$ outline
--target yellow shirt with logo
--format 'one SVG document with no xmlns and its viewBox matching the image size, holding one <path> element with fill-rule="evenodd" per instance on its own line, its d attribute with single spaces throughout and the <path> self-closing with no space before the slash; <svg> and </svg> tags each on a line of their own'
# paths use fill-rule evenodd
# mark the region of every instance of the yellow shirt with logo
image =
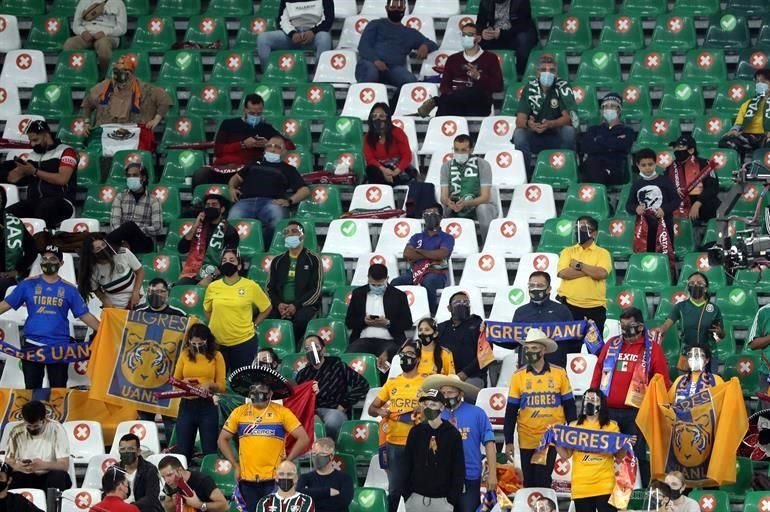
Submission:
<svg viewBox="0 0 770 512">
<path fill-rule="evenodd" d="M 556 424 L 563 424 L 566 420 L 563 405 L 564 401 L 574 399 L 569 381 L 565 370 L 558 366 L 546 363 L 541 374 L 536 373 L 528 366 L 515 372 L 511 378 L 509 389 L 508 405 L 519 406 L 517 421 L 520 449 L 533 449 L 537 448 L 543 435 L 549 426 Z"/>
<path fill-rule="evenodd" d="M 419 405 L 420 388 L 424 379 L 420 374 L 412 378 L 401 375 L 388 379 L 376 397 L 384 402 L 391 414 L 384 427 L 387 443 L 405 447 L 408 434 L 413 426 L 410 415 Z"/>
<path fill-rule="evenodd" d="M 212 282 L 207 287 L 203 305 L 204 309 L 210 316 L 209 326 L 218 343 L 223 346 L 233 346 L 252 339 L 255 334 L 253 319 L 255 310 L 264 311 L 271 305 L 269 299 L 258 283 L 246 278 L 240 278 L 236 283 L 229 285 L 221 279 Z"/>
<path fill-rule="evenodd" d="M 265 409 L 259 409 L 250 404 L 245 404 L 234 409 L 223 426 L 224 430 L 238 437 L 241 478 L 248 481 L 255 481 L 273 479 L 275 469 L 280 462 L 285 450 L 285 440 L 287 435 L 301 426 L 300 422 L 289 409 L 272 401 Z"/>
<path fill-rule="evenodd" d="M 765 133 L 764 124 L 763 120 L 765 108 L 766 98 L 760 100 L 756 113 L 753 118 L 749 119 L 747 123 L 744 123 L 745 119 L 745 115 L 749 104 L 754 99 L 745 101 L 740 108 L 735 121 L 735 125 L 742 126 L 742 133 L 760 135 Z"/>
<path fill-rule="evenodd" d="M 214 354 L 214 358 L 210 361 L 204 354 L 198 353 L 191 360 L 187 350 L 184 350 L 180 356 L 175 367 L 174 376 L 177 379 L 197 380 L 201 384 L 207 384 L 212 383 L 216 384 L 220 392 L 225 390 L 226 382 L 226 372 L 224 359 L 221 353 L 218 351 Z"/>
<path fill-rule="evenodd" d="M 425 377 L 436 374 L 437 370 L 434 359 L 434 352 L 428 352 L 423 348 L 421 355 L 421 359 L 418 366 L 418 372 L 420 376 Z M 441 354 L 442 368 L 441 375 L 450 375 L 455 374 L 455 367 L 452 353 L 449 349 L 441 348 Z"/>
<path fill-rule="evenodd" d="M 572 479 L 571 496 L 573 500 L 611 494 L 615 485 L 614 454 L 592 453 L 575 450 L 572 455 Z M 598 421 L 587 420 L 582 424 L 577 426 L 577 422 L 572 422 L 570 426 L 606 432 L 619 433 L 619 427 L 615 421 L 611 421 L 602 428 Z"/>
<path fill-rule="evenodd" d="M 559 295 L 565 297 L 569 304 L 580 308 L 606 307 L 606 279 L 598 280 L 585 276 L 576 279 L 568 280 L 562 280 L 558 291 Z M 573 259 L 586 265 L 601 267 L 610 273 L 612 269 L 612 260 L 610 254 L 607 250 L 592 243 L 587 249 L 578 244 L 565 248 L 560 254 L 558 264 L 558 272 L 569 268 Z"/>
</svg>

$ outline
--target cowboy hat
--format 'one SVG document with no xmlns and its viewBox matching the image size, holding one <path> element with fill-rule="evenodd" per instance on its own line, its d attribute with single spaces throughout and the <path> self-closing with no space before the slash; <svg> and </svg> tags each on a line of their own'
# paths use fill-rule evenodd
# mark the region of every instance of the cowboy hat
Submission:
<svg viewBox="0 0 770 512">
<path fill-rule="evenodd" d="M 249 391 L 251 386 L 258 383 L 263 383 L 267 385 L 273 393 L 273 399 L 283 399 L 292 395 L 292 388 L 285 377 L 284 377 L 277 371 L 266 365 L 249 365 L 237 369 L 228 376 L 229 385 L 233 391 L 245 397 L 249 396 Z"/>
<path fill-rule="evenodd" d="M 480 389 L 477 387 L 460 379 L 457 375 L 446 375 L 437 374 L 426 377 L 421 387 L 423 391 L 430 389 L 440 389 L 444 386 L 450 386 L 457 389 L 466 395 L 475 395 L 479 393 Z"/>
<path fill-rule="evenodd" d="M 558 350 L 558 346 L 555 341 L 547 337 L 545 333 L 541 330 L 536 328 L 530 328 L 527 332 L 527 336 L 525 340 L 520 343 L 523 345 L 534 343 L 542 345 L 545 349 L 545 354 L 553 353 Z"/>
</svg>

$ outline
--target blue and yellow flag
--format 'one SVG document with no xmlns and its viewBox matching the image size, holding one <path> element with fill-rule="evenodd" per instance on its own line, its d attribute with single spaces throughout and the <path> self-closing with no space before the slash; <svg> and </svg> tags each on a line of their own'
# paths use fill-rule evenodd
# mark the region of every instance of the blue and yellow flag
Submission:
<svg viewBox="0 0 770 512">
<path fill-rule="evenodd" d="M 662 479 L 669 471 L 679 471 L 683 473 L 689 486 L 697 487 L 729 484 L 736 482 L 736 452 L 748 428 L 748 418 L 740 384 L 737 378 L 698 393 L 672 405 L 661 375 L 655 375 L 650 382 L 637 416 L 636 422 L 650 446 L 650 461 L 652 477 Z"/>
<path fill-rule="evenodd" d="M 177 414 L 179 399 L 156 399 L 155 392 L 171 391 L 172 387 L 168 382 L 173 373 L 182 348 L 184 336 L 188 326 L 194 323 L 196 319 L 170 315 L 113 309 L 109 308 L 103 312 L 98 333 L 92 344 L 88 374 L 91 379 L 90 397 L 114 405 L 130 405 L 139 410 L 173 416 Z"/>
</svg>

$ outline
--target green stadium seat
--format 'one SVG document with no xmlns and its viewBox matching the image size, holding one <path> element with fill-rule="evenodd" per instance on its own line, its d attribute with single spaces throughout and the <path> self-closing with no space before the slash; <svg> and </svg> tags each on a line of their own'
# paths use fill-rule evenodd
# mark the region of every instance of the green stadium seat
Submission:
<svg viewBox="0 0 770 512">
<path fill-rule="evenodd" d="M 174 253 L 153 253 L 143 255 L 141 259 L 145 272 L 145 280 L 149 281 L 157 277 L 163 278 L 169 283 L 173 283 L 178 280 L 181 269 L 181 263 L 179 254 L 175 251 Z"/>
<path fill-rule="evenodd" d="M 385 490 L 373 487 L 362 487 L 355 489 L 353 500 L 349 508 L 349 512 L 386 512 L 388 509 L 387 496 Z M 561 4 L 561 0 L 557 3 Z"/>
<path fill-rule="evenodd" d="M 717 224 L 715 219 L 710 219 L 707 223 L 705 232 L 703 238 L 702 245 L 705 246 L 717 241 Z M 746 229 L 745 223 L 743 222 L 733 220 L 728 223 L 728 232 L 729 236 L 734 236 L 735 232 Z"/>
<path fill-rule="evenodd" d="M 86 188 L 93 187 L 101 183 L 100 153 L 84 149 L 79 151 L 79 158 L 77 171 L 77 186 Z"/>
<path fill-rule="evenodd" d="M 621 313 L 626 309 L 630 307 L 638 307 L 646 318 L 647 314 L 646 300 L 644 291 L 627 286 L 618 286 L 616 287 L 608 287 L 606 292 L 607 304 L 607 318 L 619 319 Z"/>
<path fill-rule="evenodd" d="M 85 199 L 82 216 L 99 220 L 101 224 L 109 224 L 112 202 L 119 191 L 116 187 L 109 185 L 96 185 L 88 188 L 88 192 Z"/>
<path fill-rule="evenodd" d="M 148 15 L 151 11 L 150 4 L 150 0 L 125 0 L 126 12 L 128 17 L 136 17 Z M 75 11 L 71 11 L 67 13 L 69 14 Z"/>
<path fill-rule="evenodd" d="M 605 17 L 612 14 L 615 9 L 615 0 L 572 0 L 570 4 L 569 13 L 575 15 L 579 14 L 594 17 Z"/>
<path fill-rule="evenodd" d="M 724 287 L 716 292 L 716 304 L 720 308 L 723 318 L 730 321 L 732 325 L 740 328 L 749 329 L 753 322 L 754 317 L 759 307 L 756 295 L 751 287 L 732 285 L 734 286 Z"/>
<path fill-rule="evenodd" d="M 62 51 L 57 58 L 57 62 L 53 77 L 51 82 L 67 84 L 71 86 L 91 87 L 99 81 L 98 67 L 96 55 L 92 50 L 76 50 L 74 51 Z"/>
<path fill-rule="evenodd" d="M 595 82 L 590 79 L 586 79 L 586 81 L 577 81 L 572 83 L 573 94 L 575 98 L 576 110 L 579 118 L 582 124 L 590 126 L 600 122 L 599 104 L 597 98 L 596 90 L 594 84 Z"/>
<path fill-rule="evenodd" d="M 239 29 L 237 33 L 233 47 L 235 49 L 252 51 L 256 48 L 257 38 L 261 33 L 268 31 L 275 30 L 276 28 L 275 18 L 266 18 L 262 16 L 247 18 L 243 18 Z"/>
<path fill-rule="evenodd" d="M 744 499 L 744 512 L 762 512 L 758 505 L 763 497 L 768 497 L 768 493 L 760 491 L 752 491 L 752 484 L 754 477 L 754 462 L 749 458 L 737 457 L 736 462 L 736 480 L 735 484 L 721 486 L 720 490 L 727 492 L 733 499 L 739 500 Z"/>
<path fill-rule="evenodd" d="M 688 52 L 686 58 L 681 81 L 695 85 L 711 87 L 716 87 L 727 80 L 727 69 L 724 52 L 717 49 L 693 49 Z"/>
<path fill-rule="evenodd" d="M 622 112 L 623 119 L 627 120 L 631 119 L 638 120 L 651 116 L 652 112 L 652 104 L 648 86 L 642 82 L 630 82 L 620 83 L 615 90 L 620 92 L 624 100 Z"/>
<path fill-rule="evenodd" d="M 746 183 L 744 187 L 743 193 L 737 201 L 733 208 L 729 212 L 731 216 L 745 217 L 750 218 L 754 215 L 761 193 L 761 189 L 756 183 Z M 767 207 L 768 201 L 766 196 L 763 202 L 763 206 Z"/>
<path fill-rule="evenodd" d="M 727 0 L 727 4 L 726 11 L 739 12 L 748 16 L 765 16 L 768 12 L 768 3 L 764 0 Z"/>
<path fill-rule="evenodd" d="M 363 125 L 360 119 L 352 117 L 339 117 L 327 121 L 321 134 L 318 152 L 333 151 L 345 151 L 358 152 L 362 151 L 363 143 Z"/>
<path fill-rule="evenodd" d="M 202 205 L 204 197 L 209 194 L 215 194 L 220 195 L 229 200 L 230 196 L 229 191 L 229 186 L 222 184 L 200 184 L 195 187 L 193 191 L 193 204 L 198 204 Z"/>
<path fill-rule="evenodd" d="M 500 65 L 504 82 L 504 86 L 511 82 L 516 81 L 517 77 L 516 66 L 516 56 L 514 51 L 508 50 L 494 50 L 494 54 L 498 57 L 498 61 Z"/>
<path fill-rule="evenodd" d="M 675 0 L 673 12 L 677 14 L 698 17 L 711 16 L 717 13 L 720 8 L 720 4 L 719 0 Z"/>
<path fill-rule="evenodd" d="M 187 234 L 192 227 L 195 221 L 193 218 L 178 218 L 169 222 L 166 240 L 164 246 L 164 250 L 168 253 L 178 253 L 178 243 L 181 238 Z"/>
<path fill-rule="evenodd" d="M 633 252 L 633 248 L 635 219 L 627 216 L 599 220 L 599 234 L 597 240 L 597 244 L 610 252 L 614 260 L 627 260 Z"/>
<path fill-rule="evenodd" d="M 251 264 L 249 268 L 248 275 L 249 279 L 259 283 L 264 289 L 268 280 L 270 265 L 276 254 L 271 252 L 267 253 L 256 254 L 251 257 Z"/>
<path fill-rule="evenodd" d="M 230 88 L 224 84 L 218 85 L 215 83 L 204 83 L 191 86 L 188 100 L 186 114 L 204 118 L 215 118 L 220 119 L 230 116 L 231 109 L 230 94 Z"/>
<path fill-rule="evenodd" d="M 748 24 L 745 18 L 741 16 L 737 16 L 731 13 L 725 13 L 712 17 L 702 46 L 705 48 L 718 48 L 736 50 L 743 49 L 749 47 L 751 43 Z"/>
<path fill-rule="evenodd" d="M 42 15 L 46 12 L 45 0 L 3 0 L 0 4 L 0 12 L 10 15 L 28 17 L 33 16 Z"/>
<path fill-rule="evenodd" d="M 578 217 L 584 215 L 589 215 L 595 218 L 607 218 L 610 212 L 606 188 L 604 185 L 592 183 L 577 183 L 570 186 L 568 190 L 562 212 L 562 216 L 573 217 Z"/>
<path fill-rule="evenodd" d="M 287 151 L 284 161 L 297 169 L 300 174 L 305 174 L 314 171 L 314 161 L 312 153 L 306 149 L 301 148 Z"/>
<path fill-rule="evenodd" d="M 162 209 L 162 215 L 164 224 L 169 224 L 172 220 L 177 219 L 181 216 L 181 203 L 180 194 L 178 188 L 170 187 L 161 184 L 150 188 L 150 193 L 152 194 L 160 201 Z"/>
<path fill-rule="evenodd" d="M 508 115 L 515 116 L 517 112 L 522 91 L 525 84 L 519 83 L 513 83 L 505 87 L 503 103 L 501 110 L 501 115 Z"/>
<path fill-rule="evenodd" d="M 289 114 L 293 117 L 300 119 L 328 119 L 336 116 L 337 110 L 335 91 L 334 87 L 330 84 L 301 84 L 297 87 L 295 96 Z"/>
<path fill-rule="evenodd" d="M 27 111 L 28 113 L 42 116 L 48 119 L 58 119 L 67 116 L 73 115 L 74 109 L 72 102 L 72 94 L 69 86 L 64 84 L 50 83 L 42 83 L 34 86 L 31 99 Z"/>
<path fill-rule="evenodd" d="M 537 159 L 532 179 L 532 182 L 543 183 L 551 185 L 554 189 L 567 189 L 577 182 L 577 163 L 575 153 L 570 150 L 544 150 L 539 153 Z"/>
<path fill-rule="evenodd" d="M 188 27 L 183 40 L 205 47 L 214 43 L 218 42 L 226 47 L 228 40 L 225 21 L 223 18 L 217 18 L 207 15 L 202 16 L 194 16 L 189 19 Z"/>
<path fill-rule="evenodd" d="M 158 0 L 154 13 L 160 16 L 164 16 L 186 18 L 199 14 L 201 11 L 201 0 Z"/>
<path fill-rule="evenodd" d="M 264 108 L 263 117 L 270 119 L 284 116 L 284 111 L 282 91 L 280 86 L 275 84 L 259 83 L 255 87 L 245 89 L 240 103 L 238 109 L 239 113 L 244 111 L 244 103 L 246 95 L 253 93 L 257 94 L 264 100 Z"/>
<path fill-rule="evenodd" d="M 663 14 L 668 8 L 668 0 L 623 0 L 623 3 L 619 10 L 620 13 L 631 16 L 657 16 Z"/>
<path fill-rule="evenodd" d="M 200 471 L 211 478 L 218 489 L 220 489 L 225 496 L 229 498 L 235 490 L 236 482 L 232 464 L 226 459 L 220 458 L 218 454 L 209 454 L 202 457 Z"/>
<path fill-rule="evenodd" d="M 718 87 L 716 96 L 712 105 L 712 112 L 716 114 L 729 116 L 734 118 L 743 102 L 753 97 L 754 89 L 752 82 L 741 81 L 737 81 L 724 82 Z"/>
<path fill-rule="evenodd" d="M 537 76 L 537 71 L 540 57 L 543 55 L 549 55 L 553 57 L 556 63 L 557 71 L 557 76 L 562 77 L 568 77 L 569 73 L 566 52 L 566 50 L 549 47 L 546 49 L 534 49 L 530 52 L 524 74 L 521 78 L 523 85 Z"/>
<path fill-rule="evenodd" d="M 757 392 L 766 389 L 764 379 L 761 379 L 760 374 L 766 371 L 758 353 L 752 352 L 744 352 L 727 358 L 723 361 L 724 369 L 721 376 L 726 380 L 736 376 L 740 381 L 744 396 L 755 396 Z M 748 507 L 743 510 L 751 510 Z"/>
<path fill-rule="evenodd" d="M 581 53 L 591 47 L 592 39 L 590 25 L 590 21 L 587 16 L 581 14 L 575 15 L 570 13 L 563 15 L 554 18 L 548 38 L 548 48 L 560 49 L 570 52 Z"/>
<path fill-rule="evenodd" d="M 696 251 L 695 240 L 692 222 L 690 219 L 678 219 L 674 219 L 674 246 L 676 256 L 680 258 L 686 254 Z"/>
<path fill-rule="evenodd" d="M 88 138 L 85 134 L 85 118 L 78 116 L 67 116 L 59 118 L 59 128 L 56 135 L 59 140 L 63 143 L 78 148 L 85 148 L 87 143 Z"/>
<path fill-rule="evenodd" d="M 698 116 L 695 120 L 693 132 L 693 136 L 697 142 L 699 150 L 702 148 L 716 148 L 722 136 L 728 132 L 733 124 L 733 119 L 727 116 L 711 115 L 707 114 Z"/>
<path fill-rule="evenodd" d="M 465 4 L 465 8 L 463 12 L 465 14 L 478 14 L 479 7 L 480 3 L 480 0 L 468 0 Z"/>
<path fill-rule="evenodd" d="M 682 119 L 692 119 L 704 113 L 705 109 L 705 102 L 700 87 L 682 82 L 675 84 L 670 84 L 665 87 L 659 108 L 659 115 Z"/>
<path fill-rule="evenodd" d="M 688 299 L 688 295 L 686 290 L 679 286 L 668 286 L 658 291 L 659 303 L 655 311 L 654 318 L 654 325 L 661 325 L 668 317 L 673 308 L 674 305 Z"/>
<path fill-rule="evenodd" d="M 339 190 L 334 185 L 316 185 L 311 188 L 310 197 L 299 203 L 296 215 L 297 218 L 306 219 L 311 219 L 317 222 L 329 222 L 340 217 L 343 213 Z"/>
<path fill-rule="evenodd" d="M 327 352 L 332 355 L 339 355 L 346 351 L 348 344 L 348 333 L 344 321 L 327 318 L 317 318 L 309 321 L 306 332 L 308 334 L 315 334 L 319 336 L 325 344 Z"/>
<path fill-rule="evenodd" d="M 660 50 L 643 50 L 636 53 L 634 56 L 631 69 L 628 80 L 641 83 L 645 83 L 654 87 L 661 87 L 674 82 L 674 72 L 673 63 L 669 52 Z"/>
<path fill-rule="evenodd" d="M 730 498 L 727 492 L 720 490 L 705 490 L 695 489 L 690 492 L 689 497 L 697 502 L 701 508 L 701 510 L 707 510 L 710 512 L 730 512 Z"/>
<path fill-rule="evenodd" d="M 186 185 L 187 181 L 194 173 L 198 169 L 206 164 L 206 155 L 204 151 L 190 150 L 172 150 L 167 153 L 160 181 L 165 184 L 174 184 L 178 186 Z"/>
<path fill-rule="evenodd" d="M 679 281 L 680 285 L 685 286 L 689 275 L 697 271 L 702 273 L 707 276 L 709 283 L 709 292 L 716 292 L 727 285 L 724 269 L 721 265 L 710 265 L 706 253 L 692 253 L 684 256 Z"/>
<path fill-rule="evenodd" d="M 675 118 L 671 119 L 664 116 L 656 116 L 644 119 L 640 126 L 640 130 L 635 143 L 635 148 L 650 147 L 665 147 L 671 141 L 675 139 L 681 134 L 681 130 L 679 120 Z"/>
<path fill-rule="evenodd" d="M 536 18 L 551 18 L 560 15 L 563 11 L 564 2 L 561 0 L 531 0 L 531 6 L 532 16 Z"/>
<path fill-rule="evenodd" d="M 544 224 L 542 234 L 536 251 L 542 252 L 559 254 L 563 249 L 576 243 L 575 230 L 575 218 L 570 218 L 559 217 L 555 218 L 547 219 Z"/>
<path fill-rule="evenodd" d="M 298 149 L 309 150 L 312 146 L 312 130 L 311 132 L 312 119 L 308 118 L 288 117 L 281 119 L 273 118 L 271 121 L 274 127 L 283 135 L 292 141 L 292 142 Z"/>
<path fill-rule="evenodd" d="M 294 86 L 308 82 L 306 61 L 305 56 L 303 51 L 295 51 L 281 50 L 272 52 L 261 81 L 284 86 Z M 264 70 L 265 64 L 261 63 Z"/>
<path fill-rule="evenodd" d="M 169 145 L 182 144 L 197 143 L 206 141 L 205 128 L 205 124 L 200 117 L 192 116 L 183 116 L 185 117 L 169 118 L 166 122 L 165 128 L 160 145 L 161 151 L 165 151 Z"/>
<path fill-rule="evenodd" d="M 357 474 L 356 461 L 354 457 L 350 455 L 337 452 L 334 457 L 334 466 L 351 477 L 354 483 L 354 497 L 357 490 L 358 492 L 358 478 Z M 348 512 L 352 511 L 352 502 Z"/>
<path fill-rule="evenodd" d="M 756 46 L 759 48 L 766 49 L 770 48 L 770 25 L 766 22 L 761 26 L 757 41 Z"/>
<path fill-rule="evenodd" d="M 379 387 L 380 383 L 379 372 L 377 368 L 377 360 L 374 355 L 362 353 L 345 353 L 340 355 L 342 361 L 358 373 L 365 378 L 371 388 Z"/>
<path fill-rule="evenodd" d="M 304 353 L 289 354 L 282 360 L 280 368 L 280 373 L 288 379 L 295 379 L 298 372 L 307 365 L 307 359 Z"/>
<path fill-rule="evenodd" d="M 47 14 L 52 15 L 65 17 L 72 16 L 77 6 L 78 0 L 54 0 L 47 10 Z"/>
<path fill-rule="evenodd" d="M 206 288 L 194 285 L 177 285 L 170 288 L 169 299 L 169 303 L 173 306 L 177 307 L 181 309 L 190 316 L 194 315 L 200 319 L 206 319 L 205 314 L 203 309 L 203 305 Z"/>
<path fill-rule="evenodd" d="M 253 84 L 256 80 L 254 61 L 251 52 L 239 52 L 231 50 L 219 51 L 215 57 L 213 69 L 209 81 L 215 83 L 227 84 L 233 86 L 244 86 Z"/>
<path fill-rule="evenodd" d="M 351 420 L 353 421 L 346 421 L 341 427 L 338 435 L 336 452 L 353 456 L 357 464 L 364 464 L 368 465 L 372 457 L 378 453 L 379 445 L 379 423 L 374 421 Z"/>
<path fill-rule="evenodd" d="M 345 262 L 343 256 L 340 254 L 325 253 L 321 255 L 324 274 L 322 288 L 324 293 L 333 294 L 336 288 L 342 286 L 344 287 L 350 284 L 348 280 L 345 268 Z"/>
<path fill-rule="evenodd" d="M 770 59 L 768 55 L 770 49 L 766 46 L 757 48 L 747 48 L 739 52 L 738 61 L 738 65 L 735 76 L 735 80 L 743 80 L 753 82 L 755 73 L 757 70 L 765 67 Z"/>
<path fill-rule="evenodd" d="M 253 12 L 253 3 L 248 0 L 211 0 L 208 4 L 206 11 L 207 14 L 211 16 L 228 17 L 235 17 L 239 18 L 251 15 Z"/>
<path fill-rule="evenodd" d="M 23 47 L 47 52 L 53 52 L 61 49 L 64 43 L 69 36 L 69 25 L 67 17 L 47 16 L 35 16 L 32 21 L 32 25 L 28 36 Z M 12 14 L 3 9 L 1 12 Z"/>
<path fill-rule="evenodd" d="M 754 290 L 756 294 L 765 296 L 770 295 L 770 279 L 767 279 L 767 274 L 749 269 L 741 269 L 736 271 L 736 275 L 732 284 L 747 287 L 749 287 Z"/>
<path fill-rule="evenodd" d="M 322 151 L 321 154 L 324 160 L 324 169 L 333 171 L 336 166 L 342 164 L 348 166 L 357 177 L 359 183 L 363 179 L 365 166 L 363 151 L 337 150 Z"/>
<path fill-rule="evenodd" d="M 332 299 L 332 302 L 329 311 L 328 317 L 334 319 L 344 320 L 346 316 L 348 305 L 350 301 L 351 294 L 353 287 L 345 286 L 347 287 L 341 287 L 336 289 Z"/>
<path fill-rule="evenodd" d="M 734 183 L 732 176 L 732 171 L 740 168 L 739 156 L 736 150 L 724 148 L 716 148 L 711 145 L 711 139 L 707 139 L 700 151 L 702 157 L 708 160 L 715 160 L 717 164 L 716 173 L 719 183 L 720 189 L 725 190 L 729 189 Z M 701 142 L 696 135 L 696 140 L 700 148 Z"/>
<path fill-rule="evenodd" d="M 275 231 L 269 250 L 271 252 L 278 253 L 282 253 L 288 250 L 284 243 L 283 230 L 289 221 L 295 221 L 301 224 L 304 230 L 304 247 L 313 251 L 318 251 L 318 245 L 316 229 L 314 221 L 309 219 L 289 218 L 291 219 L 283 219 L 276 224 Z"/>
<path fill-rule="evenodd" d="M 280 358 L 284 358 L 285 356 L 297 353 L 293 330 L 293 325 L 291 321 L 279 319 L 264 319 L 257 329 L 258 342 L 260 348 L 272 348 Z"/>
<path fill-rule="evenodd" d="M 677 51 L 685 51 L 696 47 L 696 37 L 694 21 L 690 16 L 670 15 L 666 14 L 658 17 L 656 21 L 656 26 L 653 33 L 651 42 L 648 46 L 648 50 Z"/>
<path fill-rule="evenodd" d="M 620 189 L 618 199 L 615 209 L 614 215 L 617 217 L 628 218 L 634 218 L 630 215 L 625 211 L 625 205 L 627 201 L 630 194 L 631 183 L 623 185 Z"/>
<path fill-rule="evenodd" d="M 577 81 L 591 82 L 598 87 L 604 86 L 608 87 L 613 85 L 621 80 L 621 75 L 620 62 L 617 55 L 614 51 L 596 50 L 590 50 L 583 53 L 581 59 L 577 74 Z"/>
<path fill-rule="evenodd" d="M 162 16 L 156 14 L 152 16 L 144 16 L 137 19 L 134 35 L 131 46 L 132 50 L 156 51 L 164 51 L 169 50 L 176 41 L 176 37 L 173 18 Z"/>
<path fill-rule="evenodd" d="M 136 150 L 122 150 L 115 153 L 112 159 L 108 176 L 106 181 L 122 188 L 125 183 L 125 168 L 131 163 L 141 162 L 142 166 L 147 170 L 150 182 L 155 182 L 154 156 L 150 151 Z"/>
<path fill-rule="evenodd" d="M 256 7 L 255 14 L 268 19 L 277 19 L 280 13 L 279 9 L 280 7 L 280 3 L 276 1 L 263 1 Z"/>
<path fill-rule="evenodd" d="M 326 430 L 325 425 L 318 416 L 314 416 L 314 433 L 315 439 L 319 439 L 322 437 L 326 437 Z"/>
<path fill-rule="evenodd" d="M 644 37 L 640 17 L 624 15 L 615 15 L 605 18 L 599 41 L 598 48 L 611 52 L 634 52 L 644 47 Z"/>
<path fill-rule="evenodd" d="M 646 292 L 654 292 L 658 291 L 663 287 L 667 287 L 671 285 L 671 272 L 668 259 L 665 255 L 656 253 L 635 253 L 629 257 L 628 267 L 624 281 L 624 286 L 643 290 Z"/>
<path fill-rule="evenodd" d="M 236 230 L 240 238 L 239 251 L 242 256 L 249 258 L 256 254 L 264 253 L 264 242 L 263 237 L 262 224 L 259 220 L 249 219 L 234 219 L 228 221 Z"/>
<path fill-rule="evenodd" d="M 187 50 L 178 50 L 165 53 L 157 82 L 160 84 L 170 84 L 176 87 L 180 86 L 197 84 L 203 82 L 203 70 L 201 57 L 198 52 Z"/>
</svg>

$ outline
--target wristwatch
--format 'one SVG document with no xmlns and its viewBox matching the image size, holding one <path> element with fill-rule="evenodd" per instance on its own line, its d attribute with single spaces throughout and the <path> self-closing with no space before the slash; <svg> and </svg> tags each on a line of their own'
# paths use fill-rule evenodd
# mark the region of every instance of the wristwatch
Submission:
<svg viewBox="0 0 770 512">
<path fill-rule="evenodd" d="M 201 512 L 207 512 L 207 502 L 202 502 L 201 509 L 200 507 Z"/>
<path fill-rule="evenodd" d="M 575 269 L 579 271 L 582 271 L 582 264 L 581 262 L 577 262 L 575 265 Z"/>
</svg>

